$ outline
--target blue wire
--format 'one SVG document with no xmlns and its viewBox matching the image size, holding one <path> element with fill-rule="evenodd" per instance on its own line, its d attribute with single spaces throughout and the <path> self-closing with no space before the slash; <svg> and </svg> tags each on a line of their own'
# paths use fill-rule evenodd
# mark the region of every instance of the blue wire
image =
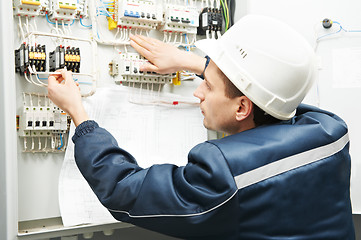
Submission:
<svg viewBox="0 0 361 240">
<path fill-rule="evenodd" d="M 189 49 L 187 45 L 188 45 L 187 34 L 183 34 L 185 35 L 185 40 L 186 44 L 185 49 L 186 47 L 186 51 L 189 51 Z"/>
<path fill-rule="evenodd" d="M 101 14 L 97 14 L 97 16 L 101 15 L 104 16 L 111 17 L 108 13 L 104 12 L 101 12 Z"/>
<path fill-rule="evenodd" d="M 39 74 L 37 74 L 38 79 L 45 80 L 49 79 L 47 78 L 41 78 L 40 79 Z"/>
<path fill-rule="evenodd" d="M 342 31 L 342 30 L 346 32 L 361 32 L 361 30 L 347 30 L 344 28 L 342 26 L 339 22 L 335 21 L 333 21 L 333 23 L 338 24 L 340 28 L 337 32 L 326 34 L 318 38 L 317 38 L 316 42 L 317 41 L 322 38 L 332 35 L 336 34 Z"/>
<path fill-rule="evenodd" d="M 316 41 L 320 40 L 322 38 L 332 35 L 339 33 L 342 29 L 343 30 L 345 31 L 342 27 L 338 22 L 332 22 L 337 24 L 341 27 L 340 28 L 337 32 L 326 34 L 318 38 L 317 39 Z"/>
<path fill-rule="evenodd" d="M 48 14 L 46 14 L 46 21 L 47 19 L 48 23 L 53 24 L 55 25 L 56 23 L 51 22 L 48 17 Z M 70 26 L 74 24 L 75 20 L 74 18 L 72 22 L 70 25 Z M 63 25 L 67 26 L 70 24 L 65 24 Z M 58 24 L 61 25 L 63 24 Z"/>
<path fill-rule="evenodd" d="M 85 82 L 80 82 L 78 81 L 79 84 L 90 85 L 94 84 L 93 83 Z"/>
<path fill-rule="evenodd" d="M 93 26 L 91 25 L 84 25 L 82 21 L 82 18 L 80 18 L 80 23 L 83 27 L 87 27 L 91 28 Z"/>
<path fill-rule="evenodd" d="M 94 83 L 87 82 L 83 82 L 77 81 L 79 80 L 74 78 L 74 81 L 79 83 L 80 84 L 91 85 Z"/>
<path fill-rule="evenodd" d="M 50 22 L 48 16 L 48 14 L 46 14 L 46 21 L 47 19 L 48 23 L 56 25 L 55 24 L 57 23 Z"/>
<path fill-rule="evenodd" d="M 63 141 L 62 134 L 60 134 L 61 146 L 57 149 L 60 150 L 63 146 Z"/>
</svg>

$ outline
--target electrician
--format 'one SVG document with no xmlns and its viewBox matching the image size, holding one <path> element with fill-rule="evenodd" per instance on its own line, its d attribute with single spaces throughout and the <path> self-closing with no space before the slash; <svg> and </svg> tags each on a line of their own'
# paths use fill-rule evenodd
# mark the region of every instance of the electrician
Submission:
<svg viewBox="0 0 361 240">
<path fill-rule="evenodd" d="M 338 116 L 311 106 L 300 104 L 312 84 L 315 72 L 315 58 L 313 50 L 299 34 L 284 23 L 264 16 L 248 15 L 240 20 L 218 40 L 205 39 L 197 42 L 197 47 L 209 56 L 205 58 L 183 51 L 154 39 L 140 36 L 131 36 L 131 45 L 151 62 L 141 70 L 168 73 L 183 69 L 190 70 L 205 78 L 193 94 L 200 99 L 200 108 L 204 116 L 204 124 L 206 128 L 229 133 L 227 137 L 217 140 L 207 141 L 196 146 L 189 153 L 187 165 L 178 167 L 170 164 L 154 165 L 146 169 L 139 167 L 132 155 L 119 147 L 112 135 L 88 117 L 82 105 L 80 93 L 69 72 L 62 70 L 62 76 L 49 76 L 48 92 L 50 99 L 71 116 L 77 128 L 72 139 L 75 144 L 75 160 L 81 172 L 101 202 L 116 219 L 168 235 L 189 239 L 355 239 L 350 198 L 350 168 L 349 143 L 347 126 Z"/>
</svg>

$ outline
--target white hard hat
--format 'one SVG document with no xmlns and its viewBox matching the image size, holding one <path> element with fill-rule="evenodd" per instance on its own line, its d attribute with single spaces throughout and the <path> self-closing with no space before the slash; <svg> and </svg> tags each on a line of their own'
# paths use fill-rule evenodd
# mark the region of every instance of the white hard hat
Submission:
<svg viewBox="0 0 361 240">
<path fill-rule="evenodd" d="M 313 49 L 299 33 L 286 24 L 280 21 L 269 17 L 256 15 L 247 15 L 233 25 L 220 39 L 206 39 L 196 42 L 196 46 L 211 58 L 219 68 L 240 91 L 244 94 L 255 104 L 266 112 L 274 117 L 282 120 L 286 120 L 291 118 L 295 115 L 296 109 L 302 101 L 313 83 L 315 72 L 315 55 Z"/>
</svg>

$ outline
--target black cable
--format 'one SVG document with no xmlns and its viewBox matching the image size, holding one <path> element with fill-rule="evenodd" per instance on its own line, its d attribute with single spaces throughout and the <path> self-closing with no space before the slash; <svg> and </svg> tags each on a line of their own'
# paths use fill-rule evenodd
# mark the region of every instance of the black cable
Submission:
<svg viewBox="0 0 361 240">
<path fill-rule="evenodd" d="M 230 26 L 233 26 L 234 24 L 234 17 L 236 6 L 236 0 L 230 0 L 229 8 L 231 9 L 229 9 L 230 13 Z"/>
</svg>

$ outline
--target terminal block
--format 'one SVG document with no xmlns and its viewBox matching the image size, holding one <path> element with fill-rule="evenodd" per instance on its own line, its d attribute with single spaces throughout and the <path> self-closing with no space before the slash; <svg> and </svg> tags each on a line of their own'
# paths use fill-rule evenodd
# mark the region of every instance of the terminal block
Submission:
<svg viewBox="0 0 361 240">
<path fill-rule="evenodd" d="M 197 34 L 201 35 L 205 35 L 207 30 L 208 31 L 221 31 L 222 27 L 223 19 L 221 10 L 217 8 L 204 8 L 199 16 L 199 22 L 202 24 L 198 27 L 197 32 Z"/>
<path fill-rule="evenodd" d="M 115 78 L 115 82 L 119 84 L 122 83 L 154 83 L 161 84 L 172 83 L 172 79 L 174 78 L 176 74 L 159 74 L 155 72 L 144 72 L 140 70 L 140 67 L 148 61 L 137 53 L 125 53 L 119 55 L 118 59 L 113 59 L 109 65 L 109 74 Z"/>
<path fill-rule="evenodd" d="M 196 34 L 197 32 L 197 27 L 199 26 L 198 11 L 196 7 L 180 5 L 167 5 L 165 10 L 164 17 L 164 22 L 159 30 L 162 31 L 176 32 Z"/>
</svg>

